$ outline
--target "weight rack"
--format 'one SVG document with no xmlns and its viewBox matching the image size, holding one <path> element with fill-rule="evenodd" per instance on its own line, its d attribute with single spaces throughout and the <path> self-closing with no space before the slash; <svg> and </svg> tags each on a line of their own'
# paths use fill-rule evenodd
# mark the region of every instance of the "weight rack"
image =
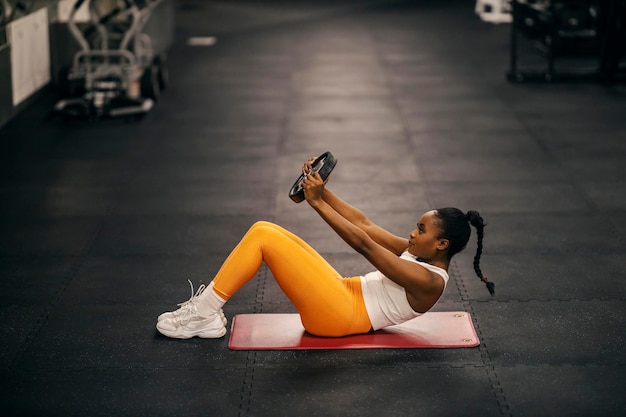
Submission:
<svg viewBox="0 0 626 417">
<path fill-rule="evenodd" d="M 601 2 L 592 0 L 562 0 L 558 1 L 540 0 L 512 0 L 512 20 L 510 36 L 510 68 L 507 74 L 508 80 L 514 82 L 539 81 L 548 82 L 564 80 L 586 80 L 599 78 L 600 49 L 599 22 Z M 528 66 L 529 61 L 533 62 Z"/>
</svg>

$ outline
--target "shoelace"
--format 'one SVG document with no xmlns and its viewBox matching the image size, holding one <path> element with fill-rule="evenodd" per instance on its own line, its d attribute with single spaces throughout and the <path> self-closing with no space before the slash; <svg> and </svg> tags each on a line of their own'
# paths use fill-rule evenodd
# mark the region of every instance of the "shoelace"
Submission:
<svg viewBox="0 0 626 417">
<path fill-rule="evenodd" d="M 175 316 L 174 321 L 180 322 L 181 324 L 185 324 L 191 320 L 197 313 L 196 309 L 196 305 L 197 297 L 201 295 L 206 287 L 205 283 L 200 285 L 194 295 L 194 290 L 192 282 L 188 279 L 190 285 L 191 293 L 189 300 L 178 304 L 179 309 L 174 312 Z"/>
</svg>

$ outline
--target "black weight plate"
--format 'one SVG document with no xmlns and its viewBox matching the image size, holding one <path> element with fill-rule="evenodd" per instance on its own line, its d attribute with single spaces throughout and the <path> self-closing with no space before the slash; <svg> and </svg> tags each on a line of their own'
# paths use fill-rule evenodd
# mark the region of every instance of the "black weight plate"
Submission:
<svg viewBox="0 0 626 417">
<path fill-rule="evenodd" d="M 318 172 L 323 181 L 326 180 L 334 168 L 337 162 L 337 160 L 329 150 L 316 158 L 312 165 L 312 169 L 310 173 Z M 306 177 L 306 174 L 301 174 L 289 191 L 289 196 L 294 202 L 299 203 L 304 200 L 304 190 L 302 187 L 302 183 Z"/>
</svg>

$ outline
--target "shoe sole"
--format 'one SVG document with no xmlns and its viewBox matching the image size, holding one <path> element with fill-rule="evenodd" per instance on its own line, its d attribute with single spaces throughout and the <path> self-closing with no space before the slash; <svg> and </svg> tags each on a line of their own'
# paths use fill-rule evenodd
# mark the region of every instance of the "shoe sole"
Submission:
<svg viewBox="0 0 626 417">
<path fill-rule="evenodd" d="M 189 339 L 194 337 L 205 338 L 220 338 L 224 336 L 227 332 L 225 327 L 218 332 L 192 331 L 171 331 L 167 329 L 159 329 L 159 323 L 157 323 L 156 329 L 163 335 L 171 338 L 184 339 Z"/>
</svg>

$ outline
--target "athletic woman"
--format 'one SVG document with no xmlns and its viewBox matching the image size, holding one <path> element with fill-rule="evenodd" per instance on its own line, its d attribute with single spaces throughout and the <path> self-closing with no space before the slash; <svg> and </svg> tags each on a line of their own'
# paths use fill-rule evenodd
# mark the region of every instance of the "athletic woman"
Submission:
<svg viewBox="0 0 626 417">
<path fill-rule="evenodd" d="M 372 264 L 377 269 L 363 276 L 344 278 L 319 254 L 299 237 L 279 226 L 268 222 L 257 222 L 248 231 L 227 258 L 214 278 L 208 286 L 202 285 L 189 300 L 179 305 L 180 309 L 159 315 L 156 327 L 165 336 L 184 339 L 196 336 L 203 338 L 218 338 L 225 335 L 227 321 L 221 308 L 240 288 L 254 277 L 264 261 L 280 287 L 299 312 L 304 328 L 313 335 L 335 337 L 369 332 L 412 319 L 430 310 L 442 296 L 448 280 L 448 268 L 452 257 L 466 246 L 471 234 L 470 224 L 477 228 L 477 250 L 474 259 L 474 270 L 493 295 L 494 285 L 483 276 L 480 267 L 484 224 L 480 215 L 475 210 L 465 213 L 455 208 L 442 208 L 424 213 L 407 239 L 397 236 L 374 224 L 358 209 L 347 203 L 327 189 L 319 174 L 311 173 L 303 182 L 305 198 L 308 203 L 343 240 Z M 311 172 L 314 158 L 305 163 L 302 170 L 305 174 Z"/>
</svg>

